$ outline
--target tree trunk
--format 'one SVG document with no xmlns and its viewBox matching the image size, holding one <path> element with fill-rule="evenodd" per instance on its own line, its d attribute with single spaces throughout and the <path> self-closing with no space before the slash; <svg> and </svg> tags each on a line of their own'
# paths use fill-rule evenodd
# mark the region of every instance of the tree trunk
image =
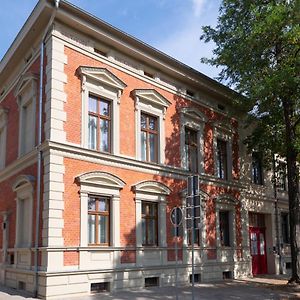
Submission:
<svg viewBox="0 0 300 300">
<path fill-rule="evenodd" d="M 289 208 L 290 230 L 290 239 L 292 272 L 291 277 L 288 283 L 300 283 L 300 277 L 299 279 L 300 269 L 300 259 L 299 255 L 300 237 L 299 198 L 298 191 L 298 179 L 297 156 L 298 152 L 294 145 L 293 141 L 295 141 L 296 135 L 295 129 L 292 123 L 293 108 L 289 100 L 283 101 L 286 135 L 286 150 L 287 168 L 288 186 Z"/>
</svg>

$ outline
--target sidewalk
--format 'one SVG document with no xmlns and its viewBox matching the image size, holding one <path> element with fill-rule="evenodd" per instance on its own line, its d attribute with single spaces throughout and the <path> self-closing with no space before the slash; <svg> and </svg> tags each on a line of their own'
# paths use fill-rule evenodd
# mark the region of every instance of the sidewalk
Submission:
<svg viewBox="0 0 300 300">
<path fill-rule="evenodd" d="M 228 280 L 220 282 L 208 283 L 202 283 L 195 285 L 194 293 L 195 295 L 194 299 L 197 300 L 253 300 L 293 300 L 300 299 L 300 287 L 286 286 L 288 277 L 271 275 L 267 276 L 263 276 L 238 280 Z M 109 294 L 98 294 L 86 296 L 60 298 L 58 299 L 71 300 L 148 300 L 152 299 L 157 300 L 172 299 L 176 300 L 176 294 L 179 300 L 192 300 L 192 291 L 191 286 L 177 288 L 173 287 L 159 287 L 146 289 L 117 292 Z M 15 290 L 0 286 L 0 300 L 28 300 L 33 299 L 24 294 L 20 294 Z"/>
</svg>

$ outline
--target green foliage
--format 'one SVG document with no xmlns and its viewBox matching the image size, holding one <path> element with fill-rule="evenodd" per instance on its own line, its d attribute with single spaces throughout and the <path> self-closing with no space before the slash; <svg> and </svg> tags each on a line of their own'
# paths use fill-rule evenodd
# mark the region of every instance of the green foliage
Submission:
<svg viewBox="0 0 300 300">
<path fill-rule="evenodd" d="M 252 135 L 246 139 L 249 148 L 257 148 L 267 153 L 276 152 L 284 155 L 286 151 L 285 144 L 286 126 L 283 107 L 283 101 L 289 101 L 291 126 L 296 133 L 296 138 L 293 142 L 296 152 L 300 154 L 300 140 L 299 136 L 300 130 L 300 36 L 300 0 L 223 0 L 220 10 L 217 27 L 215 29 L 208 26 L 204 27 L 201 39 L 207 42 L 214 41 L 216 45 L 211 59 L 203 58 L 202 61 L 222 68 L 218 79 L 226 82 L 246 97 L 238 99 L 238 103 L 249 111 L 249 123 L 255 122 L 255 129 Z"/>
</svg>

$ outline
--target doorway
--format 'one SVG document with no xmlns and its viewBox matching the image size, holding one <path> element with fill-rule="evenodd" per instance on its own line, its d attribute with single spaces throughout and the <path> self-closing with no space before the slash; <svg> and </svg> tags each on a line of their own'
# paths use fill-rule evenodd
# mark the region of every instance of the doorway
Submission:
<svg viewBox="0 0 300 300">
<path fill-rule="evenodd" d="M 264 214 L 259 214 L 249 213 L 249 224 L 250 248 L 250 252 L 252 260 L 252 271 L 253 275 L 265 274 L 268 272 L 267 267 L 266 243 L 265 233 L 265 229 Z"/>
</svg>

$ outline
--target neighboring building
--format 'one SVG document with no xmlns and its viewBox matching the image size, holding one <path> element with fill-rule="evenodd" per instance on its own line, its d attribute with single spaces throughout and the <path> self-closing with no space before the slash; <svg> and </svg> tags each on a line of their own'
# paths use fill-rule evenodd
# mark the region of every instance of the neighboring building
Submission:
<svg viewBox="0 0 300 300">
<path fill-rule="evenodd" d="M 228 88 L 62 0 L 56 13 L 53 1 L 40 0 L 0 64 L 0 215 L 1 281 L 6 285 L 34 292 L 44 298 L 74 294 L 78 295 L 105 290 L 136 288 L 152 285 L 173 285 L 175 280 L 174 229 L 170 222 L 170 211 L 175 206 L 185 206 L 187 176 L 199 173 L 203 224 L 195 233 L 195 267 L 196 279 L 206 281 L 247 276 L 254 274 L 279 272 L 279 256 L 275 246 L 280 243 L 283 271 L 289 267 L 288 209 L 284 165 L 280 176 L 278 197 L 275 201 L 270 175 L 264 175 L 260 155 L 253 153 L 253 163 L 243 144 L 243 113 L 234 108 L 232 102 L 236 94 Z M 180 232 L 178 272 L 181 285 L 189 283 L 191 272 L 191 243 L 190 234 L 184 221 Z M 39 143 L 40 44 L 45 31 L 44 52 L 41 143 Z M 47 28 L 51 15 L 55 18 Z"/>
</svg>

